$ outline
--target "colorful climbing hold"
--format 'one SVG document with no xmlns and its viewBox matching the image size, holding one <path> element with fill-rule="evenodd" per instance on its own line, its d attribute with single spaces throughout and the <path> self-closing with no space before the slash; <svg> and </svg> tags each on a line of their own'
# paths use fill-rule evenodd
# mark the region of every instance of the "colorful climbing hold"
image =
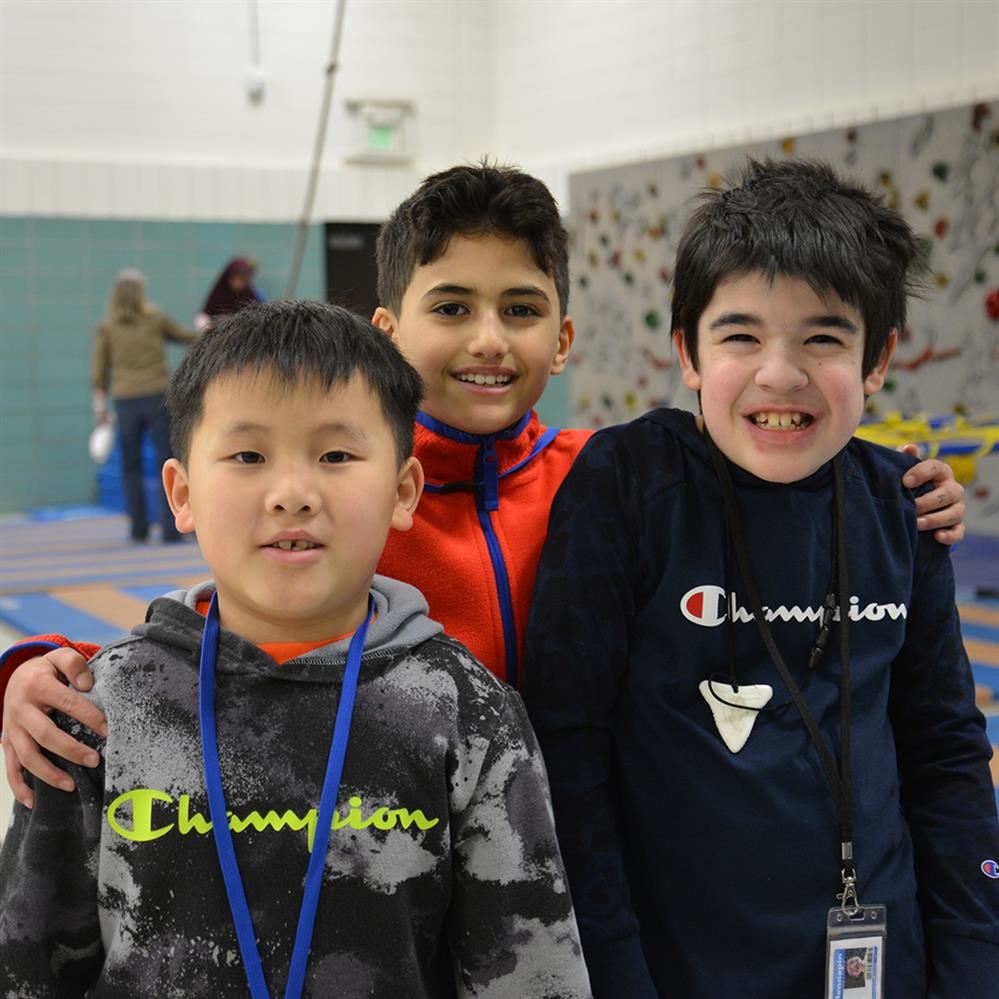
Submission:
<svg viewBox="0 0 999 999">
<path fill-rule="evenodd" d="M 948 220 L 944 218 L 939 218 L 934 225 L 934 233 L 938 239 L 943 239 L 948 232 L 950 224 Z"/>
<path fill-rule="evenodd" d="M 644 317 L 644 321 L 647 327 L 651 329 L 658 329 L 661 325 L 661 316 L 657 311 L 653 310 L 646 313 Z"/>
<path fill-rule="evenodd" d="M 985 303 L 986 316 L 993 321 L 999 321 L 999 288 L 993 290 L 986 296 Z"/>
<path fill-rule="evenodd" d="M 781 148 L 784 153 L 788 155 L 793 155 L 796 141 L 794 137 L 786 137 L 781 142 Z"/>
<path fill-rule="evenodd" d="M 946 182 L 948 178 L 950 168 L 948 164 L 944 162 L 937 162 L 931 169 L 932 175 L 938 180 L 942 182 Z"/>
<path fill-rule="evenodd" d="M 924 189 L 918 193 L 912 200 L 916 207 L 924 211 L 928 209 L 930 198 L 929 192 Z"/>
</svg>

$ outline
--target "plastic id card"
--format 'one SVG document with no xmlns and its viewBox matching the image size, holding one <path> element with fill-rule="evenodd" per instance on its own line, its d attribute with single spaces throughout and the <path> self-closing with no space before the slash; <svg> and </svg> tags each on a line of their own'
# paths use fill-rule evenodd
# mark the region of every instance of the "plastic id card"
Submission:
<svg viewBox="0 0 999 999">
<path fill-rule="evenodd" d="M 853 915 L 838 907 L 830 910 L 828 915 L 827 948 L 826 999 L 883 999 L 884 957 L 886 933 L 886 909 L 884 905 L 861 906 Z"/>
</svg>

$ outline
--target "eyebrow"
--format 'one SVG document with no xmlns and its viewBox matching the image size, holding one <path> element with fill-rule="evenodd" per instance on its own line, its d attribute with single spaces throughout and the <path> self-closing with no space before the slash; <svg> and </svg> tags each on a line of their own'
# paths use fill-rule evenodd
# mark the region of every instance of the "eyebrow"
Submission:
<svg viewBox="0 0 999 999">
<path fill-rule="evenodd" d="M 859 334 L 860 330 L 852 321 L 841 315 L 831 313 L 813 316 L 806 319 L 801 324 L 805 327 L 814 327 L 830 329 L 837 329 L 849 334 Z M 765 324 L 760 317 L 750 313 L 734 312 L 728 312 L 719 316 L 710 324 L 709 329 L 713 330 L 731 326 L 740 326 L 761 327 Z"/>
<path fill-rule="evenodd" d="M 350 423 L 342 421 L 332 421 L 308 429 L 308 433 L 329 434 L 342 434 L 360 441 L 365 441 L 367 436 L 362 428 Z M 222 438 L 228 438 L 246 434 L 270 432 L 270 427 L 250 421 L 240 421 L 223 430 Z"/>
<path fill-rule="evenodd" d="M 473 287 L 447 283 L 440 283 L 429 289 L 422 297 L 425 299 L 441 295 L 474 296 L 478 294 L 478 290 Z M 507 298 L 514 297 L 528 297 L 539 298 L 550 304 L 550 297 L 541 287 L 530 285 L 505 288 L 501 293 L 501 297 Z"/>
</svg>

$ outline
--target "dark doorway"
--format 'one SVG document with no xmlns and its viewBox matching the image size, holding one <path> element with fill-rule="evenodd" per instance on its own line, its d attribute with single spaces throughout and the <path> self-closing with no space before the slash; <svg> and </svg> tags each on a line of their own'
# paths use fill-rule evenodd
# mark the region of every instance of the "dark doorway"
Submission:
<svg viewBox="0 0 999 999">
<path fill-rule="evenodd" d="M 376 281 L 375 243 L 380 225 L 372 223 L 326 222 L 325 227 L 325 251 L 326 297 L 329 302 L 346 307 L 370 319 L 378 303 Z"/>
</svg>

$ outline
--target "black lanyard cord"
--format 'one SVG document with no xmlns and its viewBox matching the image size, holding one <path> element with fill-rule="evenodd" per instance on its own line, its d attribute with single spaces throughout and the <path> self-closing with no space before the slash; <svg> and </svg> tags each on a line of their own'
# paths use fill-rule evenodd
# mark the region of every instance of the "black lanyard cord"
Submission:
<svg viewBox="0 0 999 999">
<path fill-rule="evenodd" d="M 704 434 L 722 488 L 726 513 L 740 573 L 761 637 L 777 671 L 800 715 L 817 751 L 837 809 L 840 824 L 844 886 L 852 886 L 855 876 L 853 861 L 853 819 L 850 793 L 850 709 L 848 618 L 848 575 L 845 522 L 844 480 L 841 457 L 837 455 L 833 460 L 835 527 L 834 551 L 837 564 L 836 584 L 840 631 L 841 669 L 840 673 L 841 757 L 839 766 L 798 685 L 792 677 L 776 644 L 763 611 L 762 603 L 751 568 L 739 509 L 727 462 L 705 429 Z"/>
</svg>

